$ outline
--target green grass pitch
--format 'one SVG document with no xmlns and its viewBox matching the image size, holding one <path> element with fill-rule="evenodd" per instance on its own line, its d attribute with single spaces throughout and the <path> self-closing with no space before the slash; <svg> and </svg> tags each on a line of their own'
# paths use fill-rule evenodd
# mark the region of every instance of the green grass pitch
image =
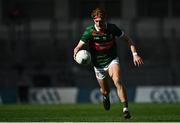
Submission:
<svg viewBox="0 0 180 123">
<path fill-rule="evenodd" d="M 105 111 L 103 108 L 102 104 L 65 104 L 53 105 L 55 104 L 49 105 L 0 105 L 0 122 L 12 122 L 10 121 L 17 122 L 127 122 L 161 122 L 179 122 L 180 120 L 180 105 L 179 103 L 173 104 L 154 104 L 148 103 L 150 104 L 143 103 L 141 104 L 131 103 L 130 102 L 129 107 L 131 111 L 132 117 L 130 120 L 125 120 L 122 116 L 122 105 L 120 104 L 112 104 L 111 107 L 110 111 Z"/>
</svg>

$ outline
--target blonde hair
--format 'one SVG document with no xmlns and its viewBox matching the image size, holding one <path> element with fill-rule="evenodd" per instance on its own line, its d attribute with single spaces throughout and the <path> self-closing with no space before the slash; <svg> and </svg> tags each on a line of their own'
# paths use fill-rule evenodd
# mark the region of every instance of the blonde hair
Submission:
<svg viewBox="0 0 180 123">
<path fill-rule="evenodd" d="M 101 17 L 99 18 L 104 19 L 106 18 L 105 10 L 104 12 L 104 10 L 100 8 L 98 8 L 94 9 L 91 13 L 92 20 L 93 19 Z"/>
</svg>

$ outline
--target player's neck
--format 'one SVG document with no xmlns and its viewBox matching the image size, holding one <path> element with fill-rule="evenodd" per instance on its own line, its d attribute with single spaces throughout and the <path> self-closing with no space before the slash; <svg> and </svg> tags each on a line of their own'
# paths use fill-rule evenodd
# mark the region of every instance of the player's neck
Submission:
<svg viewBox="0 0 180 123">
<path fill-rule="evenodd" d="M 97 32 L 103 32 L 101 33 L 105 32 L 105 30 L 107 26 L 106 22 L 102 27 L 97 27 L 95 23 L 95 28 Z"/>
</svg>

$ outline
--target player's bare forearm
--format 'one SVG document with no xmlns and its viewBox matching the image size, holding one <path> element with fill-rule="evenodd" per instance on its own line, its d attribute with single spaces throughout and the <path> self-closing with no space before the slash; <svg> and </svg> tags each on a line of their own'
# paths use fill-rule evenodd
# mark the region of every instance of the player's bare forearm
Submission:
<svg viewBox="0 0 180 123">
<path fill-rule="evenodd" d="M 123 39 L 127 42 L 130 49 L 132 53 L 133 53 L 137 52 L 135 46 L 134 41 L 133 43 L 132 39 L 125 34 L 124 33 Z"/>
<path fill-rule="evenodd" d="M 124 40 L 128 42 L 128 45 L 132 53 L 134 65 L 137 66 L 139 66 L 143 64 L 143 60 L 142 59 L 138 54 L 134 43 L 131 39 L 132 38 L 130 38 L 126 35 L 123 36 Z"/>
<path fill-rule="evenodd" d="M 77 53 L 81 48 L 82 50 L 83 45 L 84 47 L 84 42 L 80 41 L 79 42 L 75 48 L 74 47 L 74 52 L 73 56 L 75 60 L 75 57 Z"/>
<path fill-rule="evenodd" d="M 132 44 L 129 46 L 132 53 L 133 54 L 137 53 L 137 51 L 134 44 Z"/>
</svg>

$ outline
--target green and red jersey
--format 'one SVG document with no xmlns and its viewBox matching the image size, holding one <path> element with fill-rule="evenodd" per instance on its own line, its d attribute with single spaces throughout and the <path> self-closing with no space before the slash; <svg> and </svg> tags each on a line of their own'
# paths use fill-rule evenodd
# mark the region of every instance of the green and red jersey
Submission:
<svg viewBox="0 0 180 123">
<path fill-rule="evenodd" d="M 117 57 L 117 49 L 115 39 L 115 37 L 119 37 L 123 35 L 123 33 L 121 29 L 120 29 L 114 24 L 107 23 L 105 31 L 102 33 L 98 32 L 95 27 L 95 25 L 88 26 L 83 34 L 81 38 L 81 42 L 82 41 L 89 44 L 89 49 L 91 54 L 92 62 L 94 66 L 100 68 L 104 67 L 110 63 L 111 61 Z"/>
</svg>

